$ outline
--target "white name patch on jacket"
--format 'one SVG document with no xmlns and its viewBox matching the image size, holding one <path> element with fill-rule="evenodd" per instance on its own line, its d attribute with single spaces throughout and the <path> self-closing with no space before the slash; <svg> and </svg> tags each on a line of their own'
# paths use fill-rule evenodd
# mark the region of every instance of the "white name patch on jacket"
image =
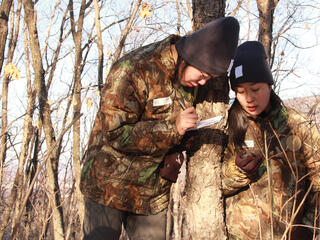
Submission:
<svg viewBox="0 0 320 240">
<path fill-rule="evenodd" d="M 161 106 L 169 104 L 172 104 L 172 99 L 170 97 L 169 95 L 169 97 L 159 98 L 153 100 L 153 105 L 154 107 Z"/>
</svg>

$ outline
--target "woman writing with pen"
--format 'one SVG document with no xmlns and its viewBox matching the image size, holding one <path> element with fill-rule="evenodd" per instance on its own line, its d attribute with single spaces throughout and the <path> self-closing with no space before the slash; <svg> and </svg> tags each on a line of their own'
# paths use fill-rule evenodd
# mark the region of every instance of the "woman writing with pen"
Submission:
<svg viewBox="0 0 320 240">
<path fill-rule="evenodd" d="M 171 36 L 161 41 L 137 49 L 125 55 L 112 66 L 102 91 L 100 105 L 89 140 L 88 147 L 84 159 L 81 182 L 81 189 L 85 199 L 84 239 L 115 239 L 119 239 L 122 229 L 122 225 L 131 239 L 150 239 L 159 240 L 165 239 L 166 227 L 166 215 L 172 181 L 165 171 L 161 170 L 165 166 L 164 161 L 170 157 L 169 150 L 180 144 L 188 129 L 195 128 L 198 117 L 193 104 L 195 97 L 193 91 L 197 85 L 205 85 L 207 81 L 214 81 L 215 77 L 225 76 L 238 43 L 239 25 L 237 20 L 232 17 L 224 17 L 212 21 L 201 29 L 185 37 Z"/>
</svg>

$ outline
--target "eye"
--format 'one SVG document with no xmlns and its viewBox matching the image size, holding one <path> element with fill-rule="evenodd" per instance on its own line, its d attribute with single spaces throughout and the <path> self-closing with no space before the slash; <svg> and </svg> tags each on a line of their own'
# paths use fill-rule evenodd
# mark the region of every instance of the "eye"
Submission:
<svg viewBox="0 0 320 240">
<path fill-rule="evenodd" d="M 256 88 L 252 89 L 253 92 L 255 92 L 259 91 L 259 88 Z"/>
<path fill-rule="evenodd" d="M 206 74 L 201 71 L 200 70 L 201 75 L 200 79 L 203 80 L 208 80 L 212 77 L 210 75 Z"/>
</svg>

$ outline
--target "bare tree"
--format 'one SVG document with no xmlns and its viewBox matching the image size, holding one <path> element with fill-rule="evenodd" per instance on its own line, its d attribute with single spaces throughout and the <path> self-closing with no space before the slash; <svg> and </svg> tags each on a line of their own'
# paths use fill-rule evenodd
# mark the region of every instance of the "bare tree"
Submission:
<svg viewBox="0 0 320 240">
<path fill-rule="evenodd" d="M 2 163 L 4 163 L 5 158 L 6 154 L 8 129 L 7 121 L 8 99 L 8 87 L 9 83 L 12 78 L 11 74 L 5 73 L 4 78 L 2 92 L 2 125 L 1 148 L 1 155 L 0 159 L 1 163 L 0 172 L 0 185 L 2 182 Z M 8 224 L 9 217 L 12 210 L 16 210 L 13 206 L 17 198 L 18 192 L 18 186 L 22 183 L 23 173 L 23 165 L 25 160 L 25 156 L 27 152 L 26 146 L 24 145 L 23 151 L 20 159 L 17 173 L 14 182 L 15 183 L 12 188 L 9 202 L 7 207 L 3 216 L 3 221 L 1 225 L 0 229 L 4 229 Z M 19 1 L 16 13 L 15 21 L 11 21 L 10 32 L 10 40 L 11 38 L 10 46 L 8 54 L 8 63 L 12 64 L 14 54 L 18 37 L 20 19 L 21 11 L 21 2 Z M 2 239 L 4 231 L 0 231 L 0 239 Z M 12 6 L 11 17 L 14 18 L 13 10 L 14 6 Z"/>
<path fill-rule="evenodd" d="M 1 189 L 3 166 L 6 157 L 7 143 L 7 138 L 8 134 L 7 129 L 7 111 L 8 99 L 7 101 L 8 93 L 8 89 L 9 79 L 7 75 L 3 80 L 2 95 L 2 111 L 1 124 L 0 147 L 0 189 Z M 2 0 L 0 8 L 0 43 L 1 41 L 0 48 L 0 74 L 1 72 L 4 60 L 4 55 L 6 43 L 8 32 L 8 28 L 9 14 L 12 4 L 12 0 Z"/>
<path fill-rule="evenodd" d="M 17 229 L 21 220 L 19 216 L 19 212 L 22 206 L 21 198 L 25 194 L 20 187 L 18 194 L 14 192 L 17 186 L 24 186 L 24 178 L 27 178 L 29 176 L 24 176 L 24 168 L 27 158 L 29 150 L 29 144 L 32 138 L 33 138 L 33 134 L 37 134 L 32 125 L 32 120 L 34 112 L 35 105 L 36 93 L 35 89 L 32 85 L 31 80 L 30 73 L 28 73 L 27 88 L 28 94 L 28 98 L 27 111 L 25 117 L 23 131 L 23 137 L 20 155 L 19 158 L 19 163 L 18 168 L 14 182 L 13 189 L 10 196 L 12 200 L 11 205 L 15 205 L 14 210 L 14 215 L 12 218 L 12 227 L 11 238 L 15 240 L 17 233 Z"/>
<path fill-rule="evenodd" d="M 82 0 L 81 3 L 78 19 L 75 21 L 74 13 L 73 0 L 69 0 L 69 5 L 68 7 L 70 15 L 71 23 L 71 30 L 75 46 L 75 61 L 73 79 L 74 83 L 73 96 L 73 118 L 75 119 L 79 118 L 81 110 L 81 86 L 82 88 L 81 79 L 81 75 L 83 67 L 83 57 L 82 55 L 83 51 L 82 47 L 83 41 L 82 42 L 83 27 L 86 9 L 91 5 L 92 1 L 88 1 Z M 73 127 L 73 163 L 75 175 L 75 199 L 78 204 L 81 227 L 84 216 L 84 204 L 80 188 L 81 167 L 80 166 L 80 118 L 75 123 Z"/>
<path fill-rule="evenodd" d="M 44 70 L 42 62 L 41 54 L 38 35 L 36 17 L 33 0 L 23 0 L 23 4 L 25 13 L 25 19 L 28 29 L 30 46 L 32 57 L 32 64 L 34 72 L 34 80 L 37 86 L 37 91 L 40 115 L 43 126 L 47 146 L 56 146 L 55 135 L 50 115 L 50 108 L 48 102 L 48 94 L 45 82 Z M 63 212 L 61 202 L 61 198 L 58 181 L 58 161 L 57 150 L 48 153 L 49 157 L 47 170 L 48 172 L 49 188 L 52 199 L 52 213 L 53 215 L 52 220 L 54 236 L 55 239 L 64 239 L 64 229 Z"/>
</svg>

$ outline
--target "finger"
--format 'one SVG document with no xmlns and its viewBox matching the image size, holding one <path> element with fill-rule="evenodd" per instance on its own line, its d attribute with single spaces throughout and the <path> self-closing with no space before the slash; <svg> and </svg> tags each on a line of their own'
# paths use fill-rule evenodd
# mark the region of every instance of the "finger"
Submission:
<svg viewBox="0 0 320 240">
<path fill-rule="evenodd" d="M 253 174 L 257 172 L 260 166 L 260 164 L 257 164 L 256 166 L 251 169 L 248 169 L 247 172 L 249 174 Z"/>
<path fill-rule="evenodd" d="M 196 121 L 188 120 L 184 120 L 186 121 L 181 122 L 181 124 L 179 124 L 179 127 L 185 130 L 186 129 L 193 127 L 196 127 Z"/>
<path fill-rule="evenodd" d="M 183 112 L 182 110 L 182 113 L 188 113 L 188 114 L 192 113 L 196 114 L 196 109 L 193 107 L 188 107 L 190 108 L 186 108 Z"/>
<path fill-rule="evenodd" d="M 249 158 L 249 156 L 246 157 L 242 158 L 239 159 L 237 163 L 239 167 L 243 168 L 251 161 L 253 160 Z"/>
<path fill-rule="evenodd" d="M 260 164 L 257 164 L 252 171 L 252 173 L 257 172 L 260 166 Z"/>
<path fill-rule="evenodd" d="M 198 118 L 195 116 L 186 116 L 188 117 L 183 117 L 182 120 L 182 122 L 196 122 Z"/>
<path fill-rule="evenodd" d="M 189 122 L 184 125 L 185 129 L 193 128 L 197 127 L 196 123 L 192 122 Z"/>
<path fill-rule="evenodd" d="M 258 166 L 259 165 L 257 161 L 253 161 L 249 162 L 246 166 L 243 167 L 244 170 L 249 172 L 256 168 L 256 166 Z"/>
<path fill-rule="evenodd" d="M 188 125 L 192 124 L 190 125 L 196 125 L 197 119 L 198 118 L 185 118 L 180 122 L 180 126 L 181 124 L 183 126 L 187 124 Z"/>
<path fill-rule="evenodd" d="M 249 173 L 253 173 L 257 171 L 260 166 L 262 161 L 261 160 L 260 158 L 255 158 L 254 160 L 250 162 L 244 167 L 243 166 L 243 170 L 248 172 Z"/>
<path fill-rule="evenodd" d="M 258 159 L 252 155 L 248 155 L 240 160 L 243 160 L 238 163 L 241 164 L 241 167 L 244 168 L 252 162 L 257 163 L 258 161 Z"/>
<path fill-rule="evenodd" d="M 182 112 L 181 111 L 180 116 L 197 116 L 198 118 L 198 114 L 196 112 L 190 111 L 184 112 L 186 111 Z"/>
</svg>

